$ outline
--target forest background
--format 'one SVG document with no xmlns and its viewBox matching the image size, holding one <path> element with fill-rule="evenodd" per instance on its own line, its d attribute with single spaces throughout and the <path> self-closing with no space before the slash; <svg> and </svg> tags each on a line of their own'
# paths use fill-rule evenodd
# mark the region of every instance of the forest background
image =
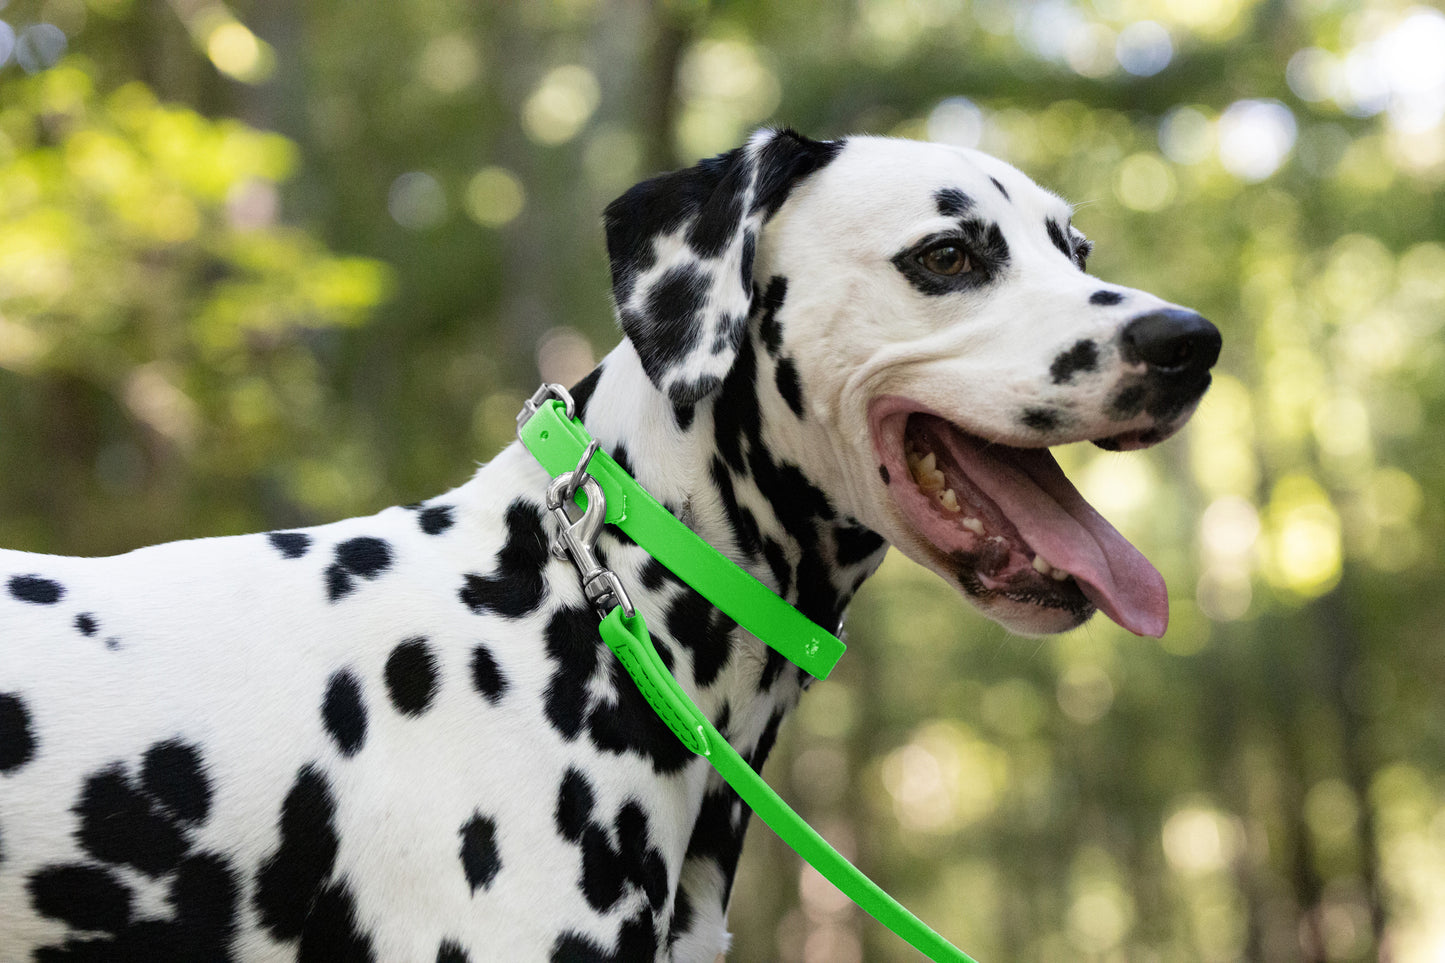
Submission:
<svg viewBox="0 0 1445 963">
<path fill-rule="evenodd" d="M 104 555 L 163 540 L 313 524 L 439 494 L 508 442 L 521 400 L 541 378 L 572 383 L 615 343 L 599 217 L 602 206 L 636 180 L 736 145 L 754 125 L 778 121 L 820 138 L 864 131 L 983 147 L 1081 204 L 1075 223 L 1097 242 L 1091 271 L 1202 310 L 1226 335 L 1216 384 L 1186 432 L 1147 454 L 1113 455 L 1077 445 L 1058 454 L 1085 494 L 1158 564 L 1171 586 L 1173 623 L 1162 641 L 1134 638 L 1102 620 L 1056 639 L 1020 640 L 974 615 L 951 589 L 894 553 L 850 614 L 851 656 L 805 699 L 766 768 L 770 781 L 884 885 L 981 961 L 1445 961 L 1445 431 L 1445 199 L 1445 14 L 1397 0 L 858 0 L 839 4 L 800 0 L 560 0 L 478 3 L 440 0 L 0 0 L 0 545 L 45 552 Z M 754 824 L 731 911 L 737 960 L 888 961 L 913 957 Z"/>
</svg>

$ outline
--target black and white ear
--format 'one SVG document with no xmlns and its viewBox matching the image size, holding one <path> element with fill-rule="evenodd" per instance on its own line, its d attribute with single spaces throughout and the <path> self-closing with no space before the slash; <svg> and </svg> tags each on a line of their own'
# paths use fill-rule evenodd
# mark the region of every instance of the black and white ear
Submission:
<svg viewBox="0 0 1445 963">
<path fill-rule="evenodd" d="M 817 142 L 788 131 L 761 130 L 745 146 L 704 161 L 692 168 L 663 175 L 635 186 L 606 208 L 605 223 L 614 294 L 622 329 L 633 344 L 651 381 L 676 404 L 693 404 L 717 389 L 730 369 L 746 330 L 753 294 L 753 259 L 761 226 L 779 209 L 798 180 L 826 165 L 842 147 L 842 142 Z"/>
</svg>

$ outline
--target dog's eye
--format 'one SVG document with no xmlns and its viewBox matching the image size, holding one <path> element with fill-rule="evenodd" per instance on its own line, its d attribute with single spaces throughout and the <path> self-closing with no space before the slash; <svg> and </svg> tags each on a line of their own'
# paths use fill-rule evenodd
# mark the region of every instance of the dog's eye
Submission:
<svg viewBox="0 0 1445 963">
<path fill-rule="evenodd" d="M 951 244 L 946 244 L 929 249 L 921 254 L 919 260 L 923 267 L 935 274 L 946 276 L 955 276 L 972 270 L 971 260 L 966 252 L 961 248 Z"/>
</svg>

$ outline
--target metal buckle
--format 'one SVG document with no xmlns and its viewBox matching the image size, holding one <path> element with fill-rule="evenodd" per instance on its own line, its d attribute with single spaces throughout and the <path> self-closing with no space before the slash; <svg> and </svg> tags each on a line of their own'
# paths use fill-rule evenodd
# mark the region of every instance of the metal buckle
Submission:
<svg viewBox="0 0 1445 963">
<path fill-rule="evenodd" d="M 523 409 L 517 416 L 517 429 L 519 440 L 521 435 L 521 429 L 536 412 L 541 405 L 551 397 L 555 397 L 563 402 L 566 417 L 570 422 L 575 416 L 575 402 L 566 387 L 555 383 L 543 383 L 523 405 Z"/>
<path fill-rule="evenodd" d="M 578 570 L 584 593 L 599 615 L 604 616 L 618 605 L 629 619 L 635 615 L 634 605 L 615 572 L 603 566 L 597 558 L 594 549 L 606 515 L 606 498 L 596 478 L 585 474 L 586 463 L 597 448 L 594 441 L 573 472 L 560 475 L 548 485 L 545 504 L 559 525 L 560 556 L 569 558 Z M 579 488 L 586 497 L 587 506 L 575 520 L 568 508 L 576 509 L 575 494 Z"/>
</svg>

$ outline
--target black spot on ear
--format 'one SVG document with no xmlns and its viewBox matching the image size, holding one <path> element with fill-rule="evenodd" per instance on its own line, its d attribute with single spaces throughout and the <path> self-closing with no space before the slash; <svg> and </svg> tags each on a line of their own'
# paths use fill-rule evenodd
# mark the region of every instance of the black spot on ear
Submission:
<svg viewBox="0 0 1445 963">
<path fill-rule="evenodd" d="M 17 600 L 35 604 L 55 604 L 65 593 L 64 587 L 56 581 L 35 575 L 17 575 L 10 578 L 8 584 L 9 593 Z"/>
<path fill-rule="evenodd" d="M 945 188 L 935 192 L 934 196 L 938 212 L 943 217 L 962 217 L 974 208 L 974 201 L 966 193 L 956 188 Z"/>
<path fill-rule="evenodd" d="M 367 727 L 367 717 L 361 694 L 361 684 L 349 670 L 341 670 L 334 673 L 329 679 L 322 706 L 322 715 L 325 728 L 344 756 L 352 756 L 362 747 Z"/>
<path fill-rule="evenodd" d="M 575 843 L 580 841 L 587 824 L 591 819 L 595 801 L 595 794 L 589 781 L 581 771 L 570 767 L 565 774 L 560 787 L 554 815 L 559 835 L 563 838 Z"/>
<path fill-rule="evenodd" d="M 880 477 L 884 484 L 886 485 L 891 483 L 891 477 L 887 467 L 883 464 L 879 464 L 878 468 Z"/>
<path fill-rule="evenodd" d="M 1076 373 L 1095 371 L 1098 363 L 1098 347 L 1092 340 L 1081 339 L 1066 351 L 1060 353 L 1051 364 L 1050 371 L 1053 384 L 1069 384 Z"/>
<path fill-rule="evenodd" d="M 1094 292 L 1089 298 L 1090 304 L 1105 306 L 1118 304 L 1124 300 L 1124 296 L 1121 292 L 1106 289 L 1102 289 Z"/>
<path fill-rule="evenodd" d="M 1036 431 L 1044 432 L 1051 431 L 1057 428 L 1059 423 L 1059 416 L 1056 411 L 1046 408 L 1033 407 L 1025 409 L 1020 420 L 1027 427 Z"/>
<path fill-rule="evenodd" d="M 995 178 L 990 177 L 990 181 L 1005 198 L 1007 200 L 1011 200 L 1009 193 L 1002 184 L 1002 183 Z"/>
<path fill-rule="evenodd" d="M 312 537 L 304 533 L 290 532 L 271 532 L 267 537 L 270 544 L 280 552 L 285 558 L 292 559 L 304 556 L 309 549 L 312 542 Z"/>
<path fill-rule="evenodd" d="M 1045 218 L 1045 226 L 1049 239 L 1055 247 L 1072 260 L 1073 254 L 1071 246 L 1060 224 L 1052 218 Z"/>
<path fill-rule="evenodd" d="M 754 282 L 753 275 L 756 247 L 756 234 L 750 230 L 745 237 L 740 270 L 740 280 L 744 294 L 751 294 Z"/>
<path fill-rule="evenodd" d="M 454 523 L 452 506 L 433 506 L 427 508 L 420 513 L 418 521 L 423 532 L 429 535 L 438 535 L 449 529 Z"/>
<path fill-rule="evenodd" d="M 468 573 L 465 586 L 460 591 L 461 600 L 477 614 L 489 611 L 511 618 L 516 618 L 531 612 L 542 602 L 546 588 L 542 570 L 550 560 L 540 507 L 520 497 L 509 505 L 504 520 L 508 532 L 506 541 L 499 553 L 497 570 L 493 575 L 483 576 Z"/>
<path fill-rule="evenodd" d="M 411 716 L 419 716 L 429 707 L 438 687 L 437 661 L 425 638 L 414 638 L 402 642 L 393 649 L 385 665 L 384 676 L 392 703 L 399 712 Z"/>
<path fill-rule="evenodd" d="M 328 783 L 317 768 L 307 765 L 300 770 L 282 805 L 279 822 L 280 842 L 276 851 L 262 863 L 256 875 L 254 902 L 263 924 L 278 940 L 293 940 L 301 935 L 312 907 L 333 869 L 338 846 L 334 823 L 334 805 Z"/>
<path fill-rule="evenodd" d="M 760 303 L 761 314 L 759 324 L 759 334 L 769 355 L 776 357 L 781 349 L 782 339 L 782 329 L 777 317 L 777 313 L 786 299 L 788 282 L 787 278 L 781 275 L 772 277 Z"/>
<path fill-rule="evenodd" d="M 143 756 L 141 771 L 141 787 L 158 803 L 176 817 L 187 822 L 201 821 L 207 817 L 211 800 L 211 789 L 204 772 L 199 751 L 193 746 L 173 740 L 153 745 Z"/>
<path fill-rule="evenodd" d="M 92 856 L 105 862 L 127 864 L 152 877 L 175 868 L 186 850 L 186 844 L 179 826 L 166 813 L 158 812 L 151 798 L 137 790 L 126 776 L 123 766 L 117 763 L 88 778 L 74 810 L 81 819 L 76 835 L 82 845 Z"/>
<path fill-rule="evenodd" d="M 92 614 L 88 613 L 81 613 L 76 616 L 74 624 L 77 630 L 83 635 L 87 637 L 92 637 L 98 632 L 98 623 Z"/>
<path fill-rule="evenodd" d="M 684 431 L 688 430 L 694 421 L 696 408 L 694 404 L 689 403 L 673 404 L 673 412 L 675 421 L 679 430 Z"/>
<path fill-rule="evenodd" d="M 0 692 L 0 773 L 11 773 L 33 759 L 36 745 L 29 712 L 19 695 Z"/>
<path fill-rule="evenodd" d="M 33 873 L 27 881 L 32 907 L 41 915 L 63 921 L 73 928 L 81 930 L 98 930 L 114 932 L 127 926 L 130 921 L 132 895 L 128 887 L 110 869 L 78 864 L 47 866 Z"/>
<path fill-rule="evenodd" d="M 488 888 L 502 867 L 496 840 L 496 826 L 494 820 L 475 813 L 469 821 L 463 825 L 459 831 L 462 841 L 460 856 L 466 878 L 473 894 L 480 888 Z"/>
<path fill-rule="evenodd" d="M 438 949 L 436 963 L 471 963 L 470 957 L 459 943 L 451 940 L 443 940 Z"/>
<path fill-rule="evenodd" d="M 804 413 L 803 408 L 802 389 L 798 373 L 795 365 L 791 358 L 782 358 L 777 361 L 775 378 L 777 389 L 795 415 L 801 419 Z"/>
<path fill-rule="evenodd" d="M 489 703 L 496 705 L 505 693 L 509 684 L 488 647 L 478 643 L 473 650 L 471 664 L 472 679 L 474 687 Z"/>
<path fill-rule="evenodd" d="M 751 212 L 765 211 L 765 217 L 771 217 L 785 202 L 794 186 L 802 179 L 828 165 L 844 147 L 843 141 L 814 141 L 788 129 L 782 129 L 757 154 L 758 173 Z"/>
</svg>

